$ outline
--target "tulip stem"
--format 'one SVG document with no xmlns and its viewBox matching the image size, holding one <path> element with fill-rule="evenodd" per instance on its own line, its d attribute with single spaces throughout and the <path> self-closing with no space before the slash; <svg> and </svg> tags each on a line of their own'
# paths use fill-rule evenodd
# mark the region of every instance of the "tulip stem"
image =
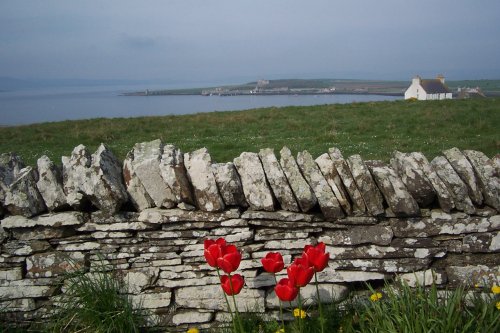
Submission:
<svg viewBox="0 0 500 333">
<path fill-rule="evenodd" d="M 221 286 L 222 291 L 227 305 L 228 311 L 231 317 L 231 322 L 232 320 L 234 332 L 236 332 L 236 325 L 233 314 L 231 310 L 229 301 L 225 292 Z M 216 268 L 217 274 L 220 282 L 221 279 L 221 277 L 220 273 L 219 268 Z M 232 290 L 232 287 L 231 288 Z"/>
<path fill-rule="evenodd" d="M 304 332 L 303 331 L 303 326 L 302 309 L 302 301 L 300 293 L 300 289 L 299 287 L 298 298 L 299 313 L 298 317 L 299 325 L 299 329 L 300 333 Z"/>
<path fill-rule="evenodd" d="M 281 320 L 283 331 L 285 330 L 285 327 L 283 313 L 283 307 L 281 299 L 280 300 L 278 296 L 278 298 L 280 307 L 280 312 Z M 275 282 L 276 286 L 278 283 L 275 272 L 273 275 Z"/>
<path fill-rule="evenodd" d="M 233 286 L 230 273 L 229 275 L 228 273 L 229 278 L 229 282 L 232 296 L 233 301 L 235 310 L 235 315 L 240 329 L 240 333 L 244 333 L 244 331 L 239 313 L 237 306 L 236 300 L 235 298 Z"/>
<path fill-rule="evenodd" d="M 320 297 L 319 289 L 316 271 L 315 271 L 314 275 L 315 279 L 316 290 L 317 294 L 317 300 L 319 309 L 320 317 L 319 319 L 321 328 L 321 332 L 324 333 L 324 318 L 323 314 L 322 303 Z"/>
</svg>

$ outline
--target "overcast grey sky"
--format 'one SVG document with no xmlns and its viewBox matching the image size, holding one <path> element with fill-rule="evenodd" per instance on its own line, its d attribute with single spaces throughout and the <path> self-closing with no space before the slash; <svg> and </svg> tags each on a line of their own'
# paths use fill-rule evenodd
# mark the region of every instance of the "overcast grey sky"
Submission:
<svg viewBox="0 0 500 333">
<path fill-rule="evenodd" d="M 417 1 L 395 0 L 305 1 L 287 0 L 167 0 L 163 1 L 93 0 L 78 1 L 0 0 L 0 75 L 19 78 L 57 78 L 165 80 L 203 82 L 224 80 L 237 82 L 262 78 L 320 78 L 410 79 L 415 73 L 427 77 L 442 73 L 449 79 L 500 78 L 500 0 L 421 0 Z"/>
</svg>

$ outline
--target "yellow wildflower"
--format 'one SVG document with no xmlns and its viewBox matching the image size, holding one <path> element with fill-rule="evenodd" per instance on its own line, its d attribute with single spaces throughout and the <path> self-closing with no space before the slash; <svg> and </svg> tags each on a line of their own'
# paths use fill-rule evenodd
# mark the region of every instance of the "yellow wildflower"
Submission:
<svg viewBox="0 0 500 333">
<path fill-rule="evenodd" d="M 299 317 L 303 319 L 307 316 L 307 313 L 303 310 L 296 308 L 295 308 L 293 312 L 293 316 L 295 317 Z"/>
<path fill-rule="evenodd" d="M 500 286 L 497 285 L 493 285 L 491 288 L 492 293 L 495 294 L 500 294 Z"/>
<path fill-rule="evenodd" d="M 187 331 L 187 333 L 199 333 L 200 331 L 196 328 L 189 328 Z"/>
<path fill-rule="evenodd" d="M 496 307 L 499 311 L 500 309 L 500 301 L 496 302 Z"/>
<path fill-rule="evenodd" d="M 371 301 L 375 302 L 379 300 L 383 297 L 382 293 L 378 292 L 373 294 L 370 297 Z"/>
<path fill-rule="evenodd" d="M 277 330 L 276 333 L 285 333 L 285 332 L 284 328 L 281 328 Z"/>
</svg>

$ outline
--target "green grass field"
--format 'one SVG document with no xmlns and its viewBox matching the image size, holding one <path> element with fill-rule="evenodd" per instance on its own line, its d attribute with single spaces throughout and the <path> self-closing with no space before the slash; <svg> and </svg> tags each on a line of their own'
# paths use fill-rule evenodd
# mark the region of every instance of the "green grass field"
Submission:
<svg viewBox="0 0 500 333">
<path fill-rule="evenodd" d="M 362 158 L 388 160 L 393 150 L 423 152 L 429 158 L 436 156 L 444 149 L 454 147 L 479 150 L 491 156 L 500 152 L 500 98 L 477 100 L 458 100 L 415 102 L 404 101 L 340 104 L 257 109 L 244 111 L 220 112 L 178 116 L 101 119 L 47 123 L 24 126 L 0 128 L 0 152 L 18 152 L 28 165 L 35 165 L 38 158 L 43 154 L 60 163 L 61 156 L 68 155 L 76 145 L 84 144 L 93 152 L 102 141 L 122 160 L 135 143 L 153 140 L 159 138 L 165 142 L 174 144 L 186 152 L 204 147 L 208 148 L 214 161 L 221 162 L 230 161 L 244 151 L 257 152 L 260 148 L 272 147 L 277 153 L 285 144 L 294 152 L 306 150 L 317 156 L 333 146 L 340 148 L 344 155 L 361 154 Z"/>
</svg>

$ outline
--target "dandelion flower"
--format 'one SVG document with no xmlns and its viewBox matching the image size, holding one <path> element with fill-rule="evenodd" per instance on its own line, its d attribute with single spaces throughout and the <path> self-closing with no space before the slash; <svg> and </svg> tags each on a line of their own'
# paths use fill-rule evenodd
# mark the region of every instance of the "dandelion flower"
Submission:
<svg viewBox="0 0 500 333">
<path fill-rule="evenodd" d="M 285 333 L 285 332 L 284 328 L 281 328 L 279 329 L 274 333 Z"/>
<path fill-rule="evenodd" d="M 189 328 L 187 331 L 187 333 L 199 333 L 199 330 L 196 328 Z"/>
<path fill-rule="evenodd" d="M 500 309 L 500 301 L 496 302 L 496 307 L 499 311 Z"/>
<path fill-rule="evenodd" d="M 296 317 L 301 317 L 299 318 L 304 319 L 307 315 L 306 311 L 296 308 L 295 308 L 293 312 L 293 316 Z"/>
<path fill-rule="evenodd" d="M 492 293 L 495 294 L 500 294 L 500 286 L 497 285 L 493 285 L 491 288 Z"/>
<path fill-rule="evenodd" d="M 383 297 L 382 293 L 378 292 L 376 293 L 375 293 L 370 296 L 370 300 L 374 302 L 378 301 L 379 300 Z"/>
</svg>

